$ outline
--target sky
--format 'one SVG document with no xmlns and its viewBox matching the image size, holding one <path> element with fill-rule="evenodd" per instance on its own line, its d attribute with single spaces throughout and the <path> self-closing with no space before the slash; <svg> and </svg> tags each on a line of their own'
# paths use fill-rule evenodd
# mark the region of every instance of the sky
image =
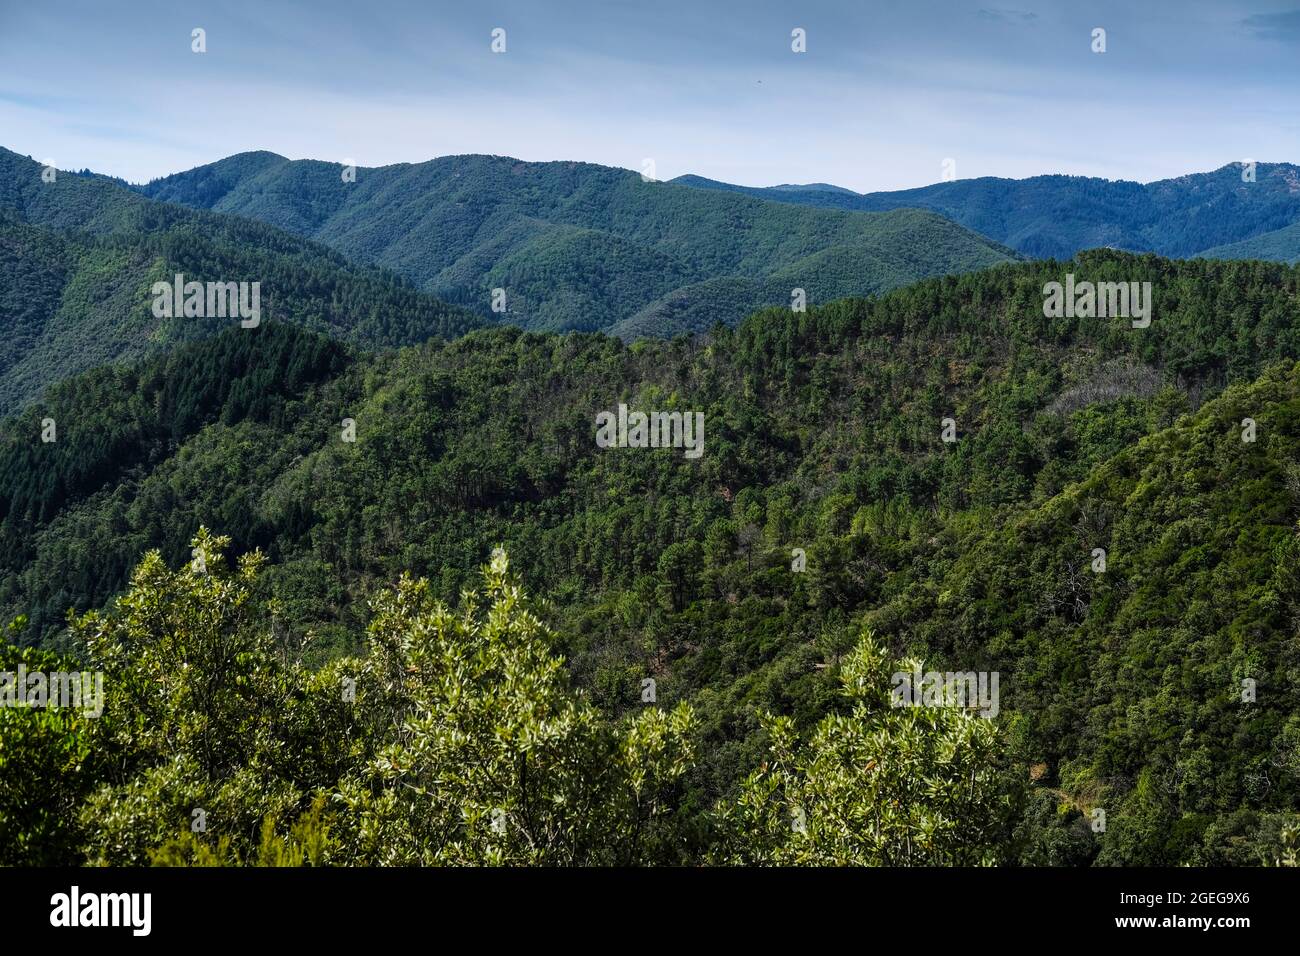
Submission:
<svg viewBox="0 0 1300 956">
<path fill-rule="evenodd" d="M 1230 161 L 1300 162 L 1300 0 L 1063 2 L 1012 0 L 797 0 L 663 0 L 404 2 L 393 0 L 225 0 L 221 3 L 0 0 L 0 145 L 64 169 L 87 168 L 141 182 L 247 150 L 373 166 L 467 153 L 508 155 L 526 160 L 579 160 L 634 169 L 665 179 L 688 173 L 749 185 L 827 182 L 860 191 L 912 188 L 944 179 L 946 159 L 956 178 L 1062 173 L 1148 181 L 1219 168 Z M 795 29 L 806 31 L 806 53 L 791 50 Z M 206 53 L 192 52 L 194 29 L 205 31 Z M 505 52 L 492 52 L 495 29 L 504 30 Z M 1105 53 L 1092 51 L 1097 28 L 1105 30 Z"/>
</svg>

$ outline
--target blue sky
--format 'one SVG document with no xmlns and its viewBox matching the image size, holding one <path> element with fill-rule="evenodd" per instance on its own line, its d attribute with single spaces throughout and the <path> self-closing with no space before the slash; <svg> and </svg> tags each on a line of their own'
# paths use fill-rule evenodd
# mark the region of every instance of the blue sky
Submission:
<svg viewBox="0 0 1300 956">
<path fill-rule="evenodd" d="M 827 181 L 863 191 L 914 187 L 940 180 L 944 158 L 953 158 L 958 178 L 1068 173 L 1147 181 L 1216 168 L 1234 160 L 1300 161 L 1300 2 L 1127 1 L 1118 3 L 925 0 L 874 2 L 665 0 L 578 2 L 443 2 L 227 0 L 221 3 L 0 0 L 0 144 L 64 168 L 88 167 L 139 182 L 250 149 L 371 166 L 458 153 L 499 153 L 529 160 L 573 159 L 638 169 L 651 157 L 659 179 L 690 173 L 746 184 Z M 207 53 L 191 53 L 191 29 L 206 30 Z M 807 31 L 807 53 L 791 52 L 791 29 Z M 491 53 L 491 30 L 506 30 L 506 53 Z M 1091 31 L 1106 29 L 1107 52 L 1091 52 Z"/>
</svg>

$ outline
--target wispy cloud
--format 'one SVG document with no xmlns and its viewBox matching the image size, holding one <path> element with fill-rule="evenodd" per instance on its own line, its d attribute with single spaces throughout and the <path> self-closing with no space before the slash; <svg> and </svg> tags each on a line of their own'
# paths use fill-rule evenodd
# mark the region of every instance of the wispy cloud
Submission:
<svg viewBox="0 0 1300 956">
<path fill-rule="evenodd" d="M 748 183 L 831 182 L 860 192 L 934 183 L 946 158 L 956 159 L 958 176 L 1023 176 L 1054 172 L 1148 181 L 1216 167 L 1247 156 L 1266 161 L 1300 159 L 1300 139 L 1289 107 L 1300 79 L 1298 0 L 1098 0 L 1090 5 L 1023 0 L 1024 7 L 987 6 L 989 0 L 800 0 L 659 0 L 654 4 L 569 0 L 564 4 L 495 0 L 489 7 L 433 0 L 368 0 L 359 17 L 353 0 L 230 0 L 218 6 L 194 0 L 147 0 L 111 9 L 98 0 L 66 0 L 58 7 L 0 2 L 0 143 L 22 152 L 141 181 L 250 149 L 367 165 L 419 161 L 450 153 L 499 153 L 526 159 L 576 159 L 635 169 L 652 157 L 662 178 L 685 173 Z M 1107 28 L 1109 52 L 1091 53 L 1091 29 Z M 190 30 L 207 29 L 208 53 L 191 53 Z M 507 30 L 508 52 L 491 53 L 491 30 Z M 807 53 L 790 49 L 794 28 L 806 29 Z"/>
<path fill-rule="evenodd" d="M 1028 23 L 1038 19 L 1037 13 L 1018 10 L 998 8 L 985 8 L 979 10 L 977 15 L 984 19 L 1008 22 Z"/>
<path fill-rule="evenodd" d="M 1300 9 L 1275 13 L 1257 14 L 1245 18 L 1241 23 L 1248 29 L 1261 38 L 1282 42 L 1293 43 L 1300 42 Z"/>
</svg>

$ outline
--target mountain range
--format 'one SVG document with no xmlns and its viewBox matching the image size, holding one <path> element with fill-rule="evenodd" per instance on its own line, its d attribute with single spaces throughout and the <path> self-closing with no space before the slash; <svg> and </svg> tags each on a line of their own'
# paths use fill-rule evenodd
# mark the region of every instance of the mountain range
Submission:
<svg viewBox="0 0 1300 956">
<path fill-rule="evenodd" d="M 258 222 L 149 200 L 131 189 L 103 178 L 56 172 L 53 182 L 44 181 L 41 164 L 0 148 L 0 325 L 8 345 L 0 356 L 0 410 L 31 401 L 48 385 L 80 370 L 158 352 L 173 343 L 205 336 L 224 326 L 228 320 L 197 318 L 155 319 L 150 289 L 155 281 L 172 282 L 176 273 L 195 281 L 258 281 L 263 285 L 262 310 L 267 321 L 289 321 L 362 346 L 386 347 L 454 336 L 485 323 L 484 318 L 421 293 L 397 274 L 349 262 L 328 248 Z"/>
<path fill-rule="evenodd" d="M 411 632 L 382 624 L 383 591 L 413 573 L 439 627 L 489 559 L 525 585 L 579 695 L 605 719 L 644 715 L 647 678 L 664 707 L 689 703 L 700 719 L 656 861 L 701 863 L 717 844 L 712 811 L 769 768 L 770 712 L 806 728 L 847 715 L 842 683 L 863 640 L 931 667 L 1002 676 L 997 752 L 980 766 L 1010 782 L 989 809 L 988 861 L 1041 865 L 1227 865 L 1278 859 L 1300 806 L 1300 661 L 1293 638 L 1300 618 L 1300 274 L 1293 166 L 1260 164 L 1251 183 L 1237 167 L 1145 185 L 1068 177 L 962 181 L 872 197 L 822 183 L 756 190 L 693 178 L 657 183 L 611 167 L 469 155 L 367 170 L 250 152 L 140 186 L 86 171 L 53 175 L 33 160 L 0 150 L 0 431 L 0 604 L 5 660 L 81 652 L 67 613 L 109 608 L 135 582 L 127 660 L 149 643 L 187 648 L 167 614 L 183 610 L 223 653 L 234 630 L 257 634 L 296 675 L 281 686 L 296 708 L 220 738 L 235 753 L 255 729 L 266 750 L 222 765 L 222 784 L 247 795 L 240 831 L 257 829 L 271 787 L 294 814 L 380 757 L 326 729 L 358 718 L 338 701 L 337 669 L 380 639 L 399 646 Z M 126 759 L 171 668 L 128 683 L 145 710 L 108 725 L 127 749 L 79 762 L 77 740 L 17 732 L 31 714 L 0 714 L 0 770 L 47 753 L 40 774 L 0 773 L 0 859 L 81 860 L 85 832 L 99 832 L 101 858 L 143 863 L 172 830 L 171 808 L 196 806 L 164 732 L 157 754 Z M 226 318 L 154 318 L 150 289 L 180 273 L 189 281 L 260 281 L 264 321 L 252 329 Z M 1095 284 L 1150 283 L 1151 323 L 1043 310 L 1043 288 L 1075 274 Z M 597 416 L 624 407 L 700 420 L 698 458 L 669 447 L 603 447 L 594 437 Z M 249 605 L 193 562 L 200 527 L 228 538 L 248 571 Z M 406 725 L 365 701 L 378 741 Z M 85 618 L 80 633 L 109 634 L 108 618 Z M 201 713 L 193 740 L 217 740 Z M 62 793 L 53 813 L 31 793 Z"/>
<path fill-rule="evenodd" d="M 629 171 L 575 162 L 527 163 L 505 157 L 468 155 L 354 171 L 353 182 L 338 164 L 289 160 L 266 151 L 245 153 L 138 186 L 83 170 L 44 181 L 39 163 L 0 149 L 0 316 L 12 344 L 0 362 L 0 409 L 32 400 L 48 383 L 103 362 L 138 356 L 217 329 L 209 320 L 154 320 L 148 309 L 151 282 L 181 274 L 198 281 L 261 280 L 271 320 L 287 319 L 364 347 L 391 347 L 499 323 L 546 331 L 601 331 L 630 341 L 732 325 L 759 308 L 794 304 L 799 289 L 808 303 L 875 294 L 927 277 L 976 270 L 1026 257 L 1063 257 L 1101 246 L 1169 255 L 1296 261 L 1300 256 L 1300 170 L 1290 164 L 1257 164 L 1250 182 L 1241 164 L 1149 184 L 1065 176 L 962 180 L 897 192 L 861 194 L 826 183 L 747 188 L 691 176 L 655 183 Z"/>
<path fill-rule="evenodd" d="M 1058 175 L 1039 176 L 1018 180 L 990 177 L 943 182 L 916 189 L 862 194 L 824 184 L 746 188 L 690 175 L 674 178 L 674 183 L 812 207 L 877 212 L 902 208 L 929 209 L 1033 258 L 1069 258 L 1082 249 L 1105 247 L 1177 257 L 1262 258 L 1295 263 L 1300 255 L 1300 167 L 1285 163 L 1258 163 L 1252 168 L 1233 162 L 1217 170 L 1143 184 L 1129 181 Z"/>
<path fill-rule="evenodd" d="M 152 182 L 140 190 L 148 197 L 256 219 L 326 244 L 355 261 L 391 268 L 436 297 L 492 315 L 493 289 L 505 290 L 503 319 L 533 331 L 613 331 L 627 338 L 708 329 L 713 323 L 734 324 L 759 305 L 789 304 L 797 287 L 812 301 L 875 293 L 933 275 L 977 269 L 1016 258 L 1007 249 L 929 212 L 907 208 L 872 214 L 795 206 L 646 180 L 635 172 L 577 162 L 528 163 L 505 157 L 474 155 L 445 157 L 422 163 L 355 169 L 355 182 L 344 181 L 343 166 L 315 161 L 291 161 L 269 152 L 242 154 Z"/>
</svg>

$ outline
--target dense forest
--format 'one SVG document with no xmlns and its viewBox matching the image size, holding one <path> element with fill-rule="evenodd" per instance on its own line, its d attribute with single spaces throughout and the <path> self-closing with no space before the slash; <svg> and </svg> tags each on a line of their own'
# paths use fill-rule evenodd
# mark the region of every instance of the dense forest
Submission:
<svg viewBox="0 0 1300 956">
<path fill-rule="evenodd" d="M 1278 229 L 1232 243 L 1212 248 L 1200 254 L 1208 258 L 1233 259 L 1257 259 L 1286 262 L 1293 264 L 1300 260 L 1300 220 Z"/>
<path fill-rule="evenodd" d="M 1067 258 L 1084 249 L 1106 247 L 1178 257 L 1201 255 L 1214 258 L 1252 258 L 1294 263 L 1300 256 L 1300 235 L 1293 226 L 1300 221 L 1300 168 L 1288 163 L 1255 163 L 1249 168 L 1238 161 L 1211 172 L 1186 175 L 1144 184 L 1082 176 L 1048 175 L 1017 179 L 986 177 L 953 180 L 913 189 L 862 194 L 831 187 L 742 187 L 694 176 L 677 177 L 673 183 L 811 207 L 875 212 L 905 208 L 928 209 L 1029 256 Z"/>
<path fill-rule="evenodd" d="M 505 289 L 503 318 L 511 324 L 535 331 L 610 331 L 618 323 L 632 322 L 623 337 L 706 330 L 714 323 L 734 324 L 760 305 L 789 305 L 793 288 L 802 288 L 811 302 L 871 294 L 931 276 L 982 268 L 1016 258 L 1013 252 L 928 210 L 905 209 L 869 214 L 789 205 L 647 180 L 640 173 L 578 162 L 527 163 L 505 157 L 475 155 L 443 157 L 423 163 L 356 169 L 354 182 L 345 182 L 341 165 L 258 152 L 239 155 L 151 182 L 140 190 L 152 198 L 249 217 L 324 243 L 355 261 L 386 267 L 410 279 L 424 291 L 492 317 L 493 289 Z M 655 318 L 671 303 L 675 319 L 660 330 Z"/>
<path fill-rule="evenodd" d="M 232 324 L 226 318 L 177 318 L 160 322 L 151 312 L 153 283 L 184 275 L 188 281 L 259 282 L 261 314 L 269 321 L 283 320 L 371 348 L 414 344 L 435 336 L 452 337 L 489 321 L 424 294 L 393 272 L 351 264 L 332 250 L 260 223 L 151 201 L 108 179 L 64 173 L 45 183 L 40 164 L 0 148 L 0 328 L 5 331 L 7 348 L 0 354 L 0 410 L 10 411 L 38 396 L 45 387 L 72 374 L 104 364 L 157 353 L 174 344 L 210 335 Z"/>
<path fill-rule="evenodd" d="M 105 716 L 0 708 L 0 846 L 20 860 L 174 863 L 299 862 L 1266 864 L 1294 858 L 1300 772 L 1296 629 L 1300 597 L 1300 332 L 1295 328 L 1300 269 L 1262 262 L 1180 261 L 1101 251 L 928 280 L 870 299 L 766 311 L 707 335 L 628 343 L 596 333 L 545 334 L 500 327 L 369 355 L 284 323 L 226 331 L 131 365 L 75 376 L 5 423 L 0 441 L 0 612 L 10 624 L 4 669 L 103 671 Z M 1070 272 L 1098 281 L 1151 281 L 1156 300 L 1149 329 L 1118 319 L 1043 317 L 1043 285 Z M 595 416 L 618 407 L 704 413 L 703 454 L 695 460 L 672 448 L 598 448 Z M 889 706 L 891 672 L 918 669 L 999 673 L 999 713 Z M 41 441 L 44 421 L 58 423 L 58 441 Z"/>
</svg>

